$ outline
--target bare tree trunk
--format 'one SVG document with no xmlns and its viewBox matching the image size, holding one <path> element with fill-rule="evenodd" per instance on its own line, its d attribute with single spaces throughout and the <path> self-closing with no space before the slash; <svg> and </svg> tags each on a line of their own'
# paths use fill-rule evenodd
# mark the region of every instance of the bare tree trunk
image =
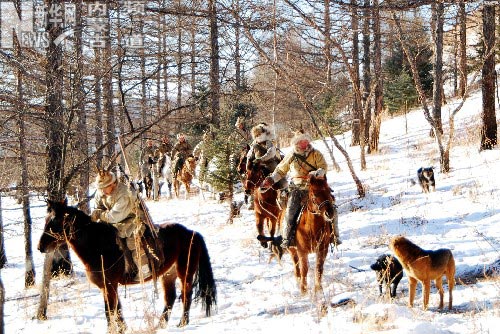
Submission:
<svg viewBox="0 0 500 334">
<path fill-rule="evenodd" d="M 485 60 L 482 69 L 482 105 L 483 109 L 482 114 L 482 124 L 480 148 L 482 150 L 491 149 L 497 145 L 497 129 L 495 107 L 495 54 L 494 50 L 495 46 L 495 6 L 484 3 L 482 15 L 483 23 L 484 52 Z"/>
<path fill-rule="evenodd" d="M 94 91 L 95 99 L 94 103 L 95 109 L 95 147 L 98 148 L 102 146 L 104 141 L 103 134 L 102 109 L 102 78 L 101 63 L 102 59 L 101 56 L 101 52 L 99 48 L 94 48 L 95 55 L 95 59 L 96 67 L 94 70 L 94 76 L 95 80 L 94 85 Z M 101 169 L 103 165 L 103 154 L 102 150 L 99 150 L 96 155 L 96 165 Z"/>
<path fill-rule="evenodd" d="M 241 66 L 240 43 L 240 28 L 239 17 L 236 19 L 234 31 L 235 37 L 235 49 L 234 53 L 235 63 L 235 83 L 236 89 L 238 92 L 241 88 Z M 239 0 L 235 0 L 234 4 L 236 12 L 240 12 L 240 4 Z"/>
<path fill-rule="evenodd" d="M 62 29 L 57 23 L 49 22 L 47 30 L 49 36 L 48 47 L 46 53 L 47 60 L 46 65 L 46 103 L 45 110 L 46 138 L 47 142 L 46 151 L 46 157 L 47 196 L 49 200 L 62 202 L 65 198 L 65 190 L 62 183 L 64 172 L 64 147 L 63 138 L 65 131 L 64 124 L 63 87 L 63 77 L 64 73 L 62 61 L 62 45 L 54 43 L 55 39 L 62 33 Z M 66 244 L 45 256 L 44 277 L 43 286 L 50 286 L 50 275 L 60 273 L 71 267 L 71 261 L 67 245 Z M 48 287 L 47 290 L 47 299 L 41 298 L 37 316 L 39 319 L 46 317 L 47 302 L 48 296 Z M 60 5 L 62 1 L 56 0 L 48 1 L 48 9 L 53 5 Z M 58 257 L 53 259 L 53 255 L 57 252 Z"/>
<path fill-rule="evenodd" d="M 85 100 L 83 76 L 82 29 L 76 29 L 75 34 L 76 71 L 75 76 L 75 83 L 73 89 L 75 93 L 75 97 L 76 101 L 75 108 L 77 111 L 77 126 L 78 130 L 76 134 L 77 138 L 75 143 L 79 158 L 83 161 L 87 159 L 89 152 L 89 147 L 87 133 L 87 116 L 85 108 Z M 80 205 L 79 209 L 87 213 L 90 213 L 90 205 L 88 200 L 81 201 L 87 198 L 89 190 L 89 179 L 90 175 L 89 164 L 87 161 L 80 170 L 78 193 L 81 197 L 79 200 Z M 77 28 L 82 26 L 82 0 L 77 0 L 75 18 Z"/>
<path fill-rule="evenodd" d="M 217 5 L 216 7 L 217 0 L 208 0 L 208 12 L 210 24 L 210 86 L 211 98 L 210 98 L 212 118 L 211 123 L 217 128 L 219 127 L 220 119 L 220 95 L 219 62 L 220 58 L 219 51 L 217 13 Z"/>
<path fill-rule="evenodd" d="M 434 52 L 434 69 L 433 71 L 434 75 L 433 98 L 433 117 L 436 123 L 438 131 L 443 134 L 441 114 L 441 109 L 443 97 L 442 95 L 443 89 L 443 36 L 444 14 L 444 4 L 442 0 L 439 0 L 434 7 L 433 15 L 435 18 L 435 35 Z"/>
<path fill-rule="evenodd" d="M 146 88 L 146 80 L 147 82 L 146 73 L 146 57 L 144 48 L 141 48 L 139 52 L 140 61 L 141 85 L 141 118 L 143 128 L 148 122 L 148 118 L 147 111 L 149 110 L 147 93 Z M 142 35 L 143 29 L 143 23 L 140 19 L 139 26 L 139 30 Z"/>
<path fill-rule="evenodd" d="M 7 258 L 5 250 L 4 237 L 4 232 L 2 210 L 2 194 L 0 191 L 0 269 L 4 268 L 4 267 L 7 262 Z"/>
<path fill-rule="evenodd" d="M 324 52 L 326 63 L 326 78 L 327 84 L 329 89 L 331 89 L 332 81 L 332 66 L 333 62 L 332 57 L 332 47 L 330 42 L 331 38 L 331 29 L 330 6 L 330 0 L 324 0 L 324 22 L 325 26 L 324 31 L 325 31 L 325 35 L 324 48 L 323 52 Z"/>
<path fill-rule="evenodd" d="M 182 26 L 181 17 L 182 16 L 178 15 L 177 20 L 177 84 L 177 103 L 176 107 L 181 106 L 182 102 L 182 92 L 183 80 L 182 76 L 183 62 L 182 43 L 183 45 L 182 36 Z M 181 4 L 182 3 L 178 0 L 177 4 L 180 8 Z"/>
<path fill-rule="evenodd" d="M 3 283 L 1 276 L 1 269 L 0 272 L 0 334 L 4 334 L 5 333 L 4 324 L 4 313 L 5 295 L 5 291 Z"/>
<path fill-rule="evenodd" d="M 352 8 L 351 19 L 352 41 L 353 44 L 352 49 L 351 58 L 352 56 L 352 69 L 354 77 L 352 83 L 354 92 L 359 89 L 360 85 L 359 72 L 359 39 L 358 35 L 359 33 L 358 28 L 359 30 L 358 14 L 356 8 L 357 0 L 351 0 Z M 362 127 L 362 120 L 363 116 L 362 111 L 362 107 L 359 100 L 355 97 L 353 99 L 353 108 L 352 127 L 352 131 L 351 146 L 355 146 L 360 144 L 360 134 Z M 330 36 L 325 36 L 329 39 Z"/>
<path fill-rule="evenodd" d="M 363 38 L 362 37 L 363 45 L 363 92 L 364 126 L 363 130 L 364 132 L 364 136 L 365 144 L 368 145 L 368 153 L 370 153 L 370 147 L 369 143 L 370 141 L 369 137 L 370 133 L 371 117 L 371 100 L 369 99 L 371 83 L 371 77 L 370 68 L 371 64 L 370 45 L 370 25 L 371 17 L 370 0 L 364 0 L 364 5 L 366 8 L 363 12 L 364 15 L 363 20 L 363 28 L 362 32 Z"/>
<path fill-rule="evenodd" d="M 115 137 L 115 117 L 113 101 L 113 89 L 112 82 L 113 78 L 112 63 L 112 57 L 110 29 L 108 29 L 105 41 L 104 56 L 104 66 L 105 72 L 103 82 L 104 107 L 106 114 L 106 136 L 107 148 L 106 153 L 108 161 L 114 155 L 115 151 L 116 138 Z M 109 28 L 111 25 L 110 10 L 108 5 L 106 8 L 106 17 Z"/>
<path fill-rule="evenodd" d="M 379 141 L 383 107 L 383 84 L 382 61 L 382 55 L 381 34 L 380 21 L 379 0 L 373 0 L 373 24 L 374 46 L 373 48 L 374 52 L 374 79 L 376 82 L 374 97 L 375 102 L 374 111 L 371 127 L 370 142 L 370 152 L 378 152 L 379 148 Z"/>
<path fill-rule="evenodd" d="M 463 97 L 465 93 L 467 85 L 467 53 L 466 55 L 467 48 L 466 37 L 467 39 L 466 28 L 466 21 L 467 19 L 465 7 L 465 0 L 459 0 L 459 47 L 459 64 L 458 68 L 459 76 L 459 85 L 458 92 L 459 96 Z"/>
</svg>

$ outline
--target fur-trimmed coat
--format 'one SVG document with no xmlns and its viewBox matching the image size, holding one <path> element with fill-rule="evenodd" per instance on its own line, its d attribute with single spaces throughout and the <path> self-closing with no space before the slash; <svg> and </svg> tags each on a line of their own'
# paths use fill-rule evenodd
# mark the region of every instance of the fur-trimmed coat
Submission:
<svg viewBox="0 0 500 334">
<path fill-rule="evenodd" d="M 275 182 L 276 182 L 289 175 L 293 184 L 301 189 L 305 189 L 309 186 L 307 181 L 309 172 L 322 168 L 326 173 L 327 169 L 327 163 L 322 153 L 314 148 L 312 148 L 306 153 L 305 158 L 308 164 L 303 161 L 298 156 L 293 150 L 288 153 L 278 165 L 271 176 Z M 309 166 L 310 163 L 313 167 Z"/>
<path fill-rule="evenodd" d="M 98 209 L 103 210 L 100 217 L 101 221 L 111 224 L 117 228 L 120 237 L 129 237 L 136 227 L 133 223 L 135 216 L 135 201 L 126 184 L 118 182 L 116 187 L 110 195 L 103 194 L 101 190 L 97 190 L 95 198 L 95 208 Z"/>
</svg>

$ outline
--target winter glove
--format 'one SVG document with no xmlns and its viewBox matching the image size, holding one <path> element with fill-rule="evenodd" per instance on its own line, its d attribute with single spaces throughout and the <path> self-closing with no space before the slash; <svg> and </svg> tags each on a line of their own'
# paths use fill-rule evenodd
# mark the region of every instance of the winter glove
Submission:
<svg viewBox="0 0 500 334">
<path fill-rule="evenodd" d="M 315 171 L 312 171 L 308 174 L 311 175 L 317 178 L 322 177 L 324 177 L 326 175 L 326 171 L 324 169 L 320 168 Z"/>
<path fill-rule="evenodd" d="M 262 184 L 263 189 L 264 188 L 268 188 L 271 187 L 274 183 L 274 179 L 271 177 L 269 176 L 265 178 Z"/>
<path fill-rule="evenodd" d="M 95 222 L 96 222 L 101 219 L 101 217 L 104 212 L 104 210 L 100 209 L 95 209 L 91 214 L 91 220 Z"/>
</svg>

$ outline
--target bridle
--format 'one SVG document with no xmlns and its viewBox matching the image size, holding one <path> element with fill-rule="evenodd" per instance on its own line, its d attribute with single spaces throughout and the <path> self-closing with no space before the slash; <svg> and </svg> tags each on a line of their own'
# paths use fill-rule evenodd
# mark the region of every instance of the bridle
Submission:
<svg viewBox="0 0 500 334">
<path fill-rule="evenodd" d="M 320 209 L 330 203 L 331 203 L 335 210 L 335 204 L 334 204 L 332 199 L 327 199 L 319 203 L 318 204 L 317 198 L 311 190 L 309 190 L 308 197 L 308 210 L 314 215 L 322 215 L 322 210 Z"/>
</svg>

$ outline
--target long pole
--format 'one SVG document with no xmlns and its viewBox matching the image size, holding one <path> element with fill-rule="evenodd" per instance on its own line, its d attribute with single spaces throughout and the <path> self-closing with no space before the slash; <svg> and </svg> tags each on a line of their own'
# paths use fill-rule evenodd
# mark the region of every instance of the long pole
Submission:
<svg viewBox="0 0 500 334">
<path fill-rule="evenodd" d="M 128 176 L 130 173 L 130 169 L 127 160 L 124 148 L 123 147 L 121 139 L 121 136 L 118 136 L 118 142 L 123 156 L 123 160 L 125 165 L 125 176 L 130 183 L 134 189 L 136 193 L 137 199 L 139 202 L 140 207 L 144 213 L 145 218 L 145 222 L 150 229 L 152 234 L 156 239 L 157 237 L 157 233 L 153 225 L 151 216 L 143 198 L 140 196 L 136 188 L 136 186 L 134 182 L 130 182 L 129 176 Z"/>
</svg>

